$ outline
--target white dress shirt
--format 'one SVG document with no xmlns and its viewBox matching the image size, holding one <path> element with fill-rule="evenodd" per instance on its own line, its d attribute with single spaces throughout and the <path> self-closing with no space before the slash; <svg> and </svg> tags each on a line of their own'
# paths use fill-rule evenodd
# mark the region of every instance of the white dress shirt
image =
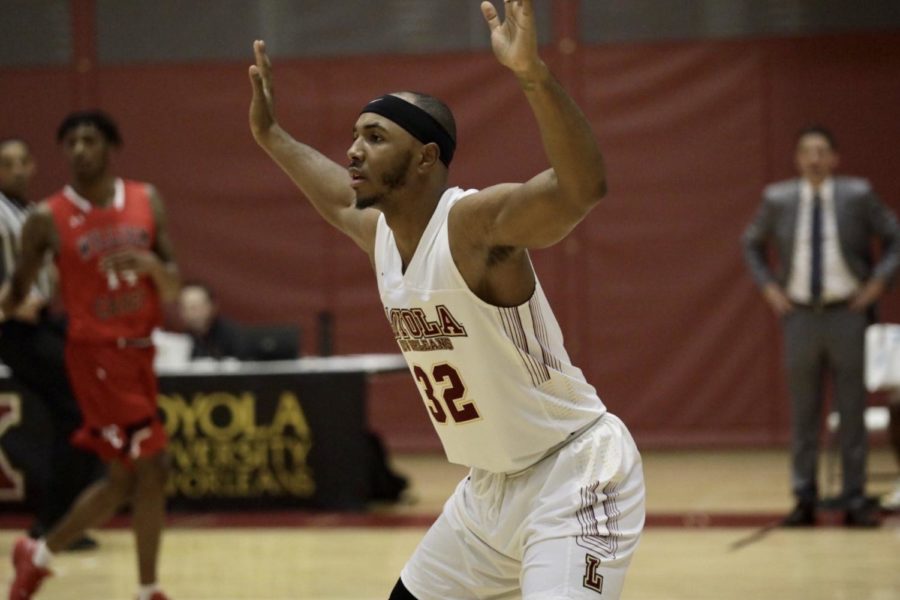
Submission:
<svg viewBox="0 0 900 600">
<path fill-rule="evenodd" d="M 835 211 L 834 188 L 834 179 L 828 178 L 822 184 L 818 192 L 822 205 L 823 248 L 822 261 L 822 270 L 823 276 L 821 300 L 825 303 L 845 301 L 854 296 L 862 285 L 849 269 L 841 251 Z M 811 304 L 812 216 L 812 209 L 815 192 L 809 181 L 803 180 L 801 184 L 799 209 L 796 227 L 791 273 L 787 288 L 788 297 L 796 303 Z"/>
</svg>

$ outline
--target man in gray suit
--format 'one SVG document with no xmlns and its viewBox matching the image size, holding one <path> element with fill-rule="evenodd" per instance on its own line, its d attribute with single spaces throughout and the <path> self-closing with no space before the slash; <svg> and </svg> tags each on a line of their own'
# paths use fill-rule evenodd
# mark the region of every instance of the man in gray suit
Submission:
<svg viewBox="0 0 900 600">
<path fill-rule="evenodd" d="M 783 319 L 785 355 L 792 412 L 792 490 L 798 503 L 782 523 L 787 526 L 814 526 L 818 491 L 816 477 L 825 374 L 831 374 L 834 401 L 840 416 L 840 445 L 843 476 L 842 499 L 846 508 L 845 523 L 849 526 L 873 527 L 879 524 L 876 509 L 865 497 L 867 439 L 864 421 L 866 394 L 863 381 L 864 363 L 864 334 L 877 299 L 882 295 L 900 264 L 900 229 L 895 214 L 880 201 L 866 180 L 832 175 L 839 162 L 833 136 L 827 129 L 817 126 L 804 129 L 796 136 L 795 163 L 800 177 L 767 186 L 761 207 L 743 235 L 745 259 L 768 304 Z M 779 266 L 776 270 L 766 258 L 769 243 L 775 248 Z M 881 240 L 881 259 L 874 261 L 871 247 L 874 239 Z"/>
</svg>

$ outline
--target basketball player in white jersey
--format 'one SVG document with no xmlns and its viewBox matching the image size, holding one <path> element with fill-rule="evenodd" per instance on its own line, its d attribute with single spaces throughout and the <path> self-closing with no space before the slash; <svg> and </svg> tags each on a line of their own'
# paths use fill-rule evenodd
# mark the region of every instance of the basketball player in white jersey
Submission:
<svg viewBox="0 0 900 600">
<path fill-rule="evenodd" d="M 532 0 L 505 1 L 502 20 L 491 2 L 481 3 L 497 60 L 515 74 L 536 118 L 551 167 L 524 183 L 506 183 L 478 191 L 447 187 L 448 169 L 455 147 L 455 125 L 448 107 L 428 95 L 404 92 L 383 96 L 364 106 L 356 122 L 345 168 L 281 130 L 274 116 L 271 66 L 262 41 L 254 42 L 255 63 L 249 70 L 253 91 L 249 123 L 255 139 L 295 183 L 327 221 L 348 235 L 367 253 L 373 265 L 387 317 L 450 461 L 472 467 L 404 568 L 390 598 L 394 600 L 458 600 L 471 598 L 582 599 L 618 599 L 644 523 L 644 486 L 639 452 L 623 423 L 609 412 L 565 352 L 560 331 L 532 267 L 527 250 L 546 247 L 563 239 L 605 194 L 604 162 L 587 121 L 539 57 Z"/>
</svg>

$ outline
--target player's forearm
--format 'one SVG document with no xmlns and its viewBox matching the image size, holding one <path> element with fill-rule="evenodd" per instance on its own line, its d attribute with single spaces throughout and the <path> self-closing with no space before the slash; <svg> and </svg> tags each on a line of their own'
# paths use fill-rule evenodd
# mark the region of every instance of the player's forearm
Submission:
<svg viewBox="0 0 900 600">
<path fill-rule="evenodd" d="M 10 279 L 7 291 L 0 302 L 0 312 L 5 315 L 12 315 L 26 299 L 37 277 L 39 266 L 35 268 L 20 263 L 13 273 Z"/>
<path fill-rule="evenodd" d="M 538 124 L 544 149 L 554 171 L 560 192 L 560 200 L 582 206 L 591 206 L 606 194 L 606 174 L 603 158 L 595 137 L 583 113 L 541 60 L 537 61 L 527 72 L 515 73 L 532 109 Z"/>
<path fill-rule="evenodd" d="M 264 134 L 256 138 L 259 144 L 288 176 L 326 220 L 334 226 L 343 229 L 339 216 L 341 211 L 352 206 L 353 196 L 348 173 L 346 169 L 311 147 L 298 141 L 277 125 Z"/>
</svg>

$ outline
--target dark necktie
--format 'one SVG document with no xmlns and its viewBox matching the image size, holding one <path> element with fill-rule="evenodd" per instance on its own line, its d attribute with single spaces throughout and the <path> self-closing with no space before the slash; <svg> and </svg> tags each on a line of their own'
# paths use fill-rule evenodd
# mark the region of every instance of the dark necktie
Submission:
<svg viewBox="0 0 900 600">
<path fill-rule="evenodd" d="M 814 196 L 812 205 L 811 258 L 811 299 L 813 303 L 817 303 L 821 300 L 823 279 L 823 229 L 822 200 L 818 194 Z"/>
</svg>

